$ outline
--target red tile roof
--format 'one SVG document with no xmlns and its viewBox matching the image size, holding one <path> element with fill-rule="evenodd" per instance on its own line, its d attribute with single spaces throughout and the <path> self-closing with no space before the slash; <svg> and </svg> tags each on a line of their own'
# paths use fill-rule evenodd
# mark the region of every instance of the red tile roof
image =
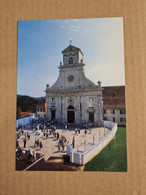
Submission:
<svg viewBox="0 0 146 195">
<path fill-rule="evenodd" d="M 103 98 L 103 108 L 110 109 L 117 109 L 115 108 L 120 109 L 125 108 L 125 86 L 113 86 L 109 87 L 103 87 L 103 94 L 102 92 Z"/>
<path fill-rule="evenodd" d="M 110 97 L 108 96 L 113 97 L 121 97 L 125 98 L 125 86 L 110 86 L 108 87 L 103 87 L 103 92 L 102 93 L 104 97 Z"/>
<path fill-rule="evenodd" d="M 20 112 L 19 118 L 20 118 L 28 116 L 32 116 L 33 114 L 34 113 L 26 112 Z"/>
<path fill-rule="evenodd" d="M 103 102 L 103 108 L 107 108 L 108 110 L 108 108 L 111 109 L 120 109 L 125 108 L 125 100 L 123 99 L 104 99 Z"/>
<path fill-rule="evenodd" d="M 45 108 L 45 105 L 36 105 L 36 108 Z"/>
</svg>

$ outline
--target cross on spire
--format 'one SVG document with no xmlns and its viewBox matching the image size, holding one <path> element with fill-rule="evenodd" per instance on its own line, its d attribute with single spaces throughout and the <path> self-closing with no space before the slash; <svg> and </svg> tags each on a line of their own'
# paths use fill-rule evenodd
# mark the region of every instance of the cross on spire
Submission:
<svg viewBox="0 0 146 195">
<path fill-rule="evenodd" d="M 70 39 L 69 43 L 70 41 L 70 46 L 72 43 L 72 39 Z"/>
</svg>

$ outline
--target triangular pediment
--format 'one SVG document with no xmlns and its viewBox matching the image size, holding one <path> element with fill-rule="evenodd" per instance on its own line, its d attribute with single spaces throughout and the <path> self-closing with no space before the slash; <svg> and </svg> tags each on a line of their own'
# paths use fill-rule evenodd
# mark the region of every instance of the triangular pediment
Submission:
<svg viewBox="0 0 146 195">
<path fill-rule="evenodd" d="M 79 51 L 83 54 L 81 50 L 79 49 L 81 48 L 78 48 L 72 45 L 69 45 L 67 48 L 62 51 L 62 53 L 70 52 L 75 51 Z"/>
</svg>

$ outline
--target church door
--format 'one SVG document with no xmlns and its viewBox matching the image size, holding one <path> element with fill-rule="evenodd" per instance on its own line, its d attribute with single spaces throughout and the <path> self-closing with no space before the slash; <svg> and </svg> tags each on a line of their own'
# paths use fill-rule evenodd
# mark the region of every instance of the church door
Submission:
<svg viewBox="0 0 146 195">
<path fill-rule="evenodd" d="M 89 112 L 89 122 L 94 122 L 94 112 Z"/>
<path fill-rule="evenodd" d="M 55 110 L 52 110 L 51 113 L 51 120 L 55 119 Z"/>
<path fill-rule="evenodd" d="M 72 106 L 68 106 L 67 113 L 67 119 L 68 123 L 75 123 L 75 114 L 74 107 Z"/>
</svg>

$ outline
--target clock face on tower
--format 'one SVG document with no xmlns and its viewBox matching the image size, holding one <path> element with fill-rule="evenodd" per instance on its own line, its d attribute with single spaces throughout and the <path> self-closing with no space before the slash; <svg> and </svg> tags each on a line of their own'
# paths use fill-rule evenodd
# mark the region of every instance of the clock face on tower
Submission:
<svg viewBox="0 0 146 195">
<path fill-rule="evenodd" d="M 73 75 L 69 75 L 67 79 L 68 79 L 69 82 L 73 82 L 74 78 L 74 76 Z"/>
</svg>

